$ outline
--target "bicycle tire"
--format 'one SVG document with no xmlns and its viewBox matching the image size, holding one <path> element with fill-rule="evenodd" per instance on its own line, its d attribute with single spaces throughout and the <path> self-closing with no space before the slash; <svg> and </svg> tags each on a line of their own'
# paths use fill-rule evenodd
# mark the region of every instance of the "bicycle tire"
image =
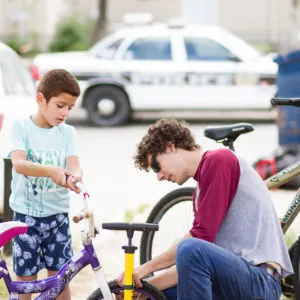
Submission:
<svg viewBox="0 0 300 300">
<path fill-rule="evenodd" d="M 298 238 L 299 239 L 295 242 L 295 246 L 292 255 L 292 263 L 294 271 L 293 279 L 293 283 L 294 295 L 296 300 L 300 300 L 300 258 L 300 239 Z"/>
<path fill-rule="evenodd" d="M 167 300 L 166 296 L 160 291 L 157 288 L 145 281 L 143 281 L 143 288 L 139 289 L 134 289 L 137 291 L 142 293 L 143 294 L 148 296 L 149 300 Z M 99 288 L 93 292 L 87 299 L 88 300 L 99 300 L 103 299 L 101 290 Z M 110 289 L 112 293 L 122 290 L 124 290 L 118 284 L 116 280 L 115 280 L 108 283 Z"/>
<path fill-rule="evenodd" d="M 187 188 L 180 188 L 170 192 L 158 201 L 150 213 L 146 222 L 151 223 L 159 224 L 160 221 L 168 210 L 175 205 L 181 202 L 188 201 L 192 201 L 192 196 L 194 192 L 194 188 L 189 187 Z M 152 252 L 153 240 L 155 233 L 154 231 L 144 231 L 141 236 L 140 249 L 140 264 L 143 264 L 148 261 L 152 259 Z"/>
</svg>

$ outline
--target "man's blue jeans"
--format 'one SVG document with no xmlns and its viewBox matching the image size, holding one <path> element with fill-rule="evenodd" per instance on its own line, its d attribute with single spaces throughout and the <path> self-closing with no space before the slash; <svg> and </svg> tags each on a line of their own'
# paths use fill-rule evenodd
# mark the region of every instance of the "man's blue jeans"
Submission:
<svg viewBox="0 0 300 300">
<path fill-rule="evenodd" d="M 178 275 L 178 286 L 163 291 L 169 300 L 177 299 L 182 300 L 244 300 L 259 300 L 276 300 L 280 299 L 281 289 L 279 282 L 275 279 L 262 267 L 255 266 L 250 264 L 245 260 L 211 243 L 195 238 L 190 238 L 181 242 L 177 250 L 176 259 L 176 263 Z"/>
</svg>

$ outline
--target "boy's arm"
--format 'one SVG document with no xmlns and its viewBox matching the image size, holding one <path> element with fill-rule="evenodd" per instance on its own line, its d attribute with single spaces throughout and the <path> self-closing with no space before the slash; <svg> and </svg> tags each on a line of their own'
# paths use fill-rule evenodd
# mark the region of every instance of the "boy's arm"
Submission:
<svg viewBox="0 0 300 300">
<path fill-rule="evenodd" d="M 82 179 L 83 173 L 81 169 L 78 155 L 77 144 L 77 135 L 74 127 L 72 127 L 67 141 L 66 156 L 66 169 L 74 175 L 68 179 L 67 184 L 69 189 L 79 194 L 80 190 L 75 186 L 76 182 L 82 182 Z"/>
<path fill-rule="evenodd" d="M 41 165 L 41 164 L 26 160 L 25 152 L 21 150 L 16 150 L 11 153 L 12 164 L 14 168 L 17 173 L 22 174 L 26 176 L 45 177 L 50 177 L 56 183 L 64 187 L 67 187 L 66 180 L 66 175 L 71 175 L 71 173 L 65 170 L 55 166 L 45 165 Z"/>
<path fill-rule="evenodd" d="M 66 158 L 66 170 L 67 170 L 76 177 L 82 177 L 83 173 L 81 168 L 80 166 L 79 157 L 74 155 L 73 155 Z"/>
<path fill-rule="evenodd" d="M 74 177 L 69 177 L 67 181 L 67 185 L 69 189 L 77 193 L 78 194 L 80 193 L 80 189 L 78 189 L 75 185 L 77 181 L 82 182 L 82 178 L 83 174 L 82 170 L 80 166 L 79 157 L 74 155 L 73 155 L 66 158 L 66 170 L 70 172 L 73 176 Z"/>
</svg>

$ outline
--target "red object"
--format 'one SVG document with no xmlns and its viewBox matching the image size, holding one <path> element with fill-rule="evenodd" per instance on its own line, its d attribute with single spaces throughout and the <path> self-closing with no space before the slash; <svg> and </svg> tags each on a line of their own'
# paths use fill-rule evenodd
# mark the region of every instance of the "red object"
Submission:
<svg viewBox="0 0 300 300">
<path fill-rule="evenodd" d="M 4 246 L 8 241 L 15 237 L 19 235 L 27 232 L 28 228 L 28 226 L 24 223 L 16 221 L 10 221 L 8 222 L 2 223 L 0 227 L 0 247 Z"/>
<path fill-rule="evenodd" d="M 258 173 L 261 177 L 262 179 L 266 179 L 267 175 L 267 170 L 269 165 L 269 167 L 271 174 L 267 177 L 275 175 L 277 172 L 276 162 L 275 158 L 268 158 L 270 159 L 265 159 L 258 162 L 256 164 L 255 168 Z"/>
<path fill-rule="evenodd" d="M 0 131 L 2 129 L 4 117 L 4 114 L 0 113 Z"/>
<path fill-rule="evenodd" d="M 40 80 L 40 76 L 39 72 L 38 67 L 33 65 L 31 68 L 31 74 L 33 79 L 37 81 L 38 80 Z"/>
<path fill-rule="evenodd" d="M 211 242 L 214 242 L 218 231 L 232 202 L 238 187 L 240 176 L 240 169 L 239 162 L 235 155 L 229 150 L 225 148 L 214 150 L 209 150 L 204 153 L 194 178 L 198 183 L 200 191 L 197 202 L 197 196 L 194 192 L 193 200 L 195 215 L 193 226 L 190 232 L 192 236 Z"/>
</svg>

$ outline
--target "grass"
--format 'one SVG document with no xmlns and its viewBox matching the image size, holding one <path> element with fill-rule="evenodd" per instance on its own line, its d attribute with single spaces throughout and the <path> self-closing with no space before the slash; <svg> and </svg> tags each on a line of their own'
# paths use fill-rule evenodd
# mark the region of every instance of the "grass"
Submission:
<svg viewBox="0 0 300 300">
<path fill-rule="evenodd" d="M 285 240 L 288 248 L 292 246 L 294 242 L 298 239 L 298 235 L 293 231 L 289 232 L 289 233 L 285 235 Z"/>
<path fill-rule="evenodd" d="M 145 211 L 149 208 L 149 205 L 147 204 L 141 204 L 136 208 L 138 209 L 132 210 L 126 210 L 125 213 L 124 217 L 124 221 L 127 222 L 131 223 L 134 222 L 136 216 L 139 215 L 143 215 Z"/>
<path fill-rule="evenodd" d="M 6 287 L 4 280 L 0 280 L 0 299 L 9 299 L 9 297 Z"/>
</svg>

